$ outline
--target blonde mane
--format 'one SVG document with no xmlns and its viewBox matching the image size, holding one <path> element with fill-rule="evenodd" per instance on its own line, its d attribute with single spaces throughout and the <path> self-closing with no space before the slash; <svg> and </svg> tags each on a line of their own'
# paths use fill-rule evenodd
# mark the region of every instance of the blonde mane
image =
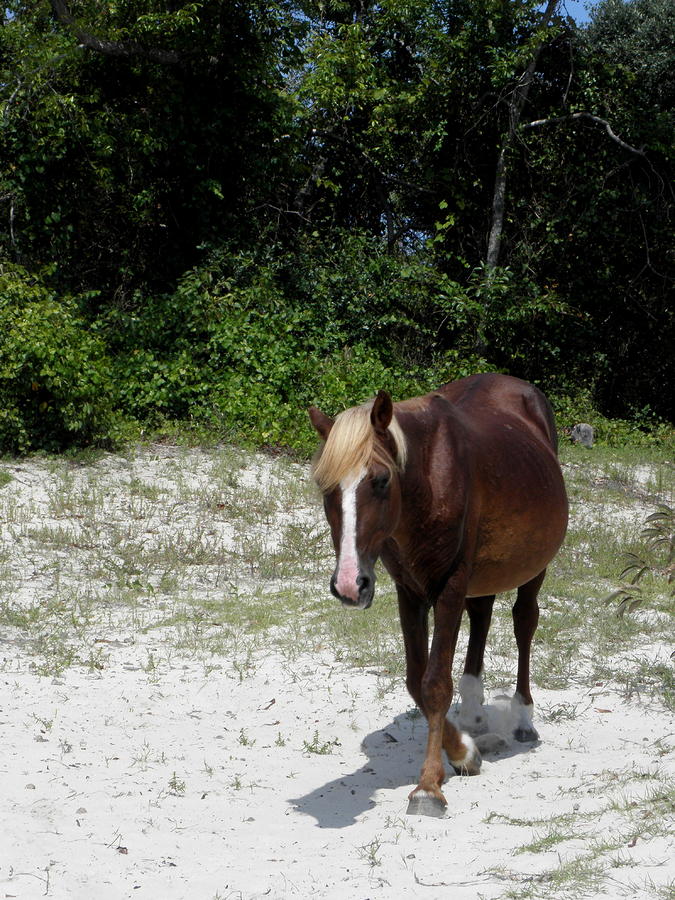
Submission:
<svg viewBox="0 0 675 900">
<path fill-rule="evenodd" d="M 368 468 L 374 463 L 384 466 L 391 473 L 395 470 L 402 471 L 405 466 L 407 452 L 405 436 L 394 414 L 388 429 L 395 446 L 395 459 L 375 438 L 375 431 L 369 419 L 374 400 L 360 406 L 347 409 L 338 415 L 325 443 L 315 459 L 312 469 L 312 477 L 322 492 L 327 493 L 334 489 L 348 476 Z"/>
</svg>

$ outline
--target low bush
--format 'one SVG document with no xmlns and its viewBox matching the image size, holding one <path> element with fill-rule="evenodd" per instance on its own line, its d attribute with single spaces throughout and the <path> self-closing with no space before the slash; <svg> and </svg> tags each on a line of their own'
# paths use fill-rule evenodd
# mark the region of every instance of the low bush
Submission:
<svg viewBox="0 0 675 900">
<path fill-rule="evenodd" d="M 643 410 L 632 419 L 609 419 L 599 411 L 594 401 L 590 390 L 575 388 L 571 385 L 566 393 L 556 389 L 549 394 L 559 428 L 571 427 L 578 423 L 588 423 L 594 428 L 594 439 L 597 444 L 612 447 L 659 445 L 673 443 L 673 427 L 652 415 L 649 410 Z"/>
<path fill-rule="evenodd" d="M 361 235 L 336 235 L 332 246 L 301 245 L 288 252 L 261 241 L 254 254 L 216 250 L 198 267 L 187 272 L 170 294 L 140 294 L 131 305 L 97 308 L 95 296 L 60 296 L 42 280 L 14 266 L 0 266 L 0 453 L 108 444 L 129 434 L 129 423 L 152 433 L 182 422 L 189 430 L 255 446 L 281 446 L 306 455 L 317 440 L 307 421 L 306 408 L 314 403 L 332 415 L 387 388 L 396 400 L 423 393 L 466 374 L 498 368 L 509 371 L 507 347 L 513 348 L 513 374 L 523 374 L 517 361 L 532 357 L 527 344 L 535 341 L 536 322 L 523 331 L 523 322 L 554 314 L 555 300 L 530 295 L 517 315 L 517 287 L 507 271 L 493 278 L 487 296 L 477 273 L 464 289 L 439 271 L 430 258 L 389 255 Z M 538 361 L 532 371 L 546 372 L 548 381 L 539 384 L 552 398 L 561 427 L 587 420 L 595 429 L 597 442 L 613 445 L 664 440 L 673 433 L 664 426 L 658 429 L 644 412 L 633 421 L 608 420 L 595 409 L 592 390 L 578 390 L 578 380 L 560 381 L 560 371 Z M 554 358 L 545 347 L 538 352 Z"/>
<path fill-rule="evenodd" d="M 0 452 L 14 453 L 37 449 L 58 450 L 69 446 L 89 444 L 110 439 L 116 428 L 116 418 L 113 412 L 110 363 L 102 340 L 93 334 L 82 317 L 75 298 L 54 296 L 39 280 L 17 267 L 3 265 L 0 271 Z"/>
<path fill-rule="evenodd" d="M 172 295 L 139 299 L 136 310 L 110 311 L 101 326 L 113 358 L 113 377 L 122 411 L 154 428 L 178 419 L 209 423 L 228 438 L 256 445 L 279 445 L 307 453 L 316 440 L 307 423 L 306 407 L 317 403 L 333 414 L 386 388 L 398 399 L 431 389 L 441 383 L 487 366 L 486 362 L 456 350 L 442 352 L 433 338 L 449 317 L 449 303 L 455 304 L 455 323 L 469 315 L 469 303 L 463 306 L 457 287 L 424 266 L 376 254 L 362 238 L 347 237 L 344 244 L 325 249 L 323 255 L 295 253 L 275 253 L 263 248 L 256 257 L 222 251 L 213 253 L 207 263 L 185 274 Z"/>
</svg>

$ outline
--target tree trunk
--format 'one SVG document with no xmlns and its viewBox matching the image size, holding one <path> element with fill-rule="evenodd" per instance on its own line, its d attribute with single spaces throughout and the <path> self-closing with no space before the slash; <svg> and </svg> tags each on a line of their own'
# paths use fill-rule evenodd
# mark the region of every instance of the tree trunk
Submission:
<svg viewBox="0 0 675 900">
<path fill-rule="evenodd" d="M 492 206 L 492 217 L 486 257 L 486 268 L 489 276 L 498 265 L 503 231 L 508 164 L 508 154 L 518 129 L 541 52 L 545 42 L 545 32 L 534 50 L 532 60 L 514 88 L 509 104 L 509 122 L 507 131 L 503 137 L 497 161 Z M 548 0 L 540 25 L 542 29 L 546 28 L 556 10 L 559 0 Z"/>
</svg>

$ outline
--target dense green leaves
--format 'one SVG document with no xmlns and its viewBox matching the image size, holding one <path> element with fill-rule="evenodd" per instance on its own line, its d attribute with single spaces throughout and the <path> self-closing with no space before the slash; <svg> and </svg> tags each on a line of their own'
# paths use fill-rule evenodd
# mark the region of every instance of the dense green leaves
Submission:
<svg viewBox="0 0 675 900">
<path fill-rule="evenodd" d="M 261 2 L 126 0 L 102 6 L 92 0 L 12 0 L 0 15 L 0 345 L 1 447 L 19 449 L 101 440 L 129 419 L 155 426 L 168 419 L 207 421 L 252 441 L 307 446 L 303 406 L 319 401 L 333 411 L 385 386 L 402 396 L 479 368 L 494 367 L 534 380 L 553 392 L 591 398 L 605 412 L 639 417 L 670 412 L 664 386 L 672 377 L 674 59 L 675 9 L 667 0 L 604 0 L 587 28 L 577 29 L 560 8 L 548 19 L 534 0 L 315 0 Z M 505 180 L 499 266 L 486 265 L 500 152 Z"/>
<path fill-rule="evenodd" d="M 334 245 L 318 247 L 306 242 L 303 252 L 280 254 L 261 249 L 255 256 L 222 250 L 213 254 L 208 262 L 186 274 L 172 294 L 151 299 L 132 315 L 114 309 L 101 324 L 114 357 L 113 375 L 118 405 L 127 415 L 158 426 L 162 420 L 187 419 L 212 423 L 236 439 L 283 445 L 306 450 L 314 443 L 306 418 L 305 407 L 318 402 L 335 413 L 357 399 L 374 393 L 382 383 L 401 396 L 429 390 L 441 382 L 486 367 L 485 361 L 474 357 L 467 345 L 474 342 L 472 301 L 460 288 L 419 260 L 399 261 L 363 238 L 337 233 Z M 465 353 L 444 350 L 448 315 L 468 328 L 458 333 L 458 344 L 468 347 Z"/>
<path fill-rule="evenodd" d="M 71 297 L 56 297 L 38 281 L 23 271 L 3 266 L 0 270 L 0 437 L 0 452 L 16 452 L 39 448 L 55 450 L 71 445 L 106 440 L 114 435 L 118 421 L 112 411 L 111 367 L 101 340 L 92 334 L 79 312 L 77 302 Z"/>
<path fill-rule="evenodd" d="M 0 31 L 3 95 L 0 156 L 6 163 L 2 172 L 1 213 L 12 224 L 3 249 L 20 262 L 56 260 L 58 282 L 71 288 L 93 288 L 125 300 L 137 285 L 167 285 L 194 262 L 199 244 L 223 235 L 251 236 L 250 206 L 273 199 L 284 169 L 270 164 L 293 107 L 283 92 L 282 68 L 292 57 L 292 30 L 275 4 L 190 3 L 168 11 L 151 0 L 108 6 L 101 18 L 99 4 L 82 2 L 72 9 L 78 24 L 72 27 L 49 13 L 49 3 L 17 8 Z M 87 36 L 105 39 L 105 53 L 87 46 Z M 170 54 L 168 62 L 158 61 L 152 53 Z"/>
</svg>

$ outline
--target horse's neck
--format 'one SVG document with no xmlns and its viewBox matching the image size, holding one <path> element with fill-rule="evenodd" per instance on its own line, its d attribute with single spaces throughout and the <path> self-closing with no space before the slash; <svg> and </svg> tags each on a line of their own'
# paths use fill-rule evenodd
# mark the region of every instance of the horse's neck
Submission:
<svg viewBox="0 0 675 900">
<path fill-rule="evenodd" d="M 456 518 L 461 516 L 465 505 L 472 464 L 468 454 L 466 423 L 451 404 L 444 403 L 436 417 L 420 416 L 406 417 L 405 430 L 408 448 L 408 455 L 405 469 L 401 476 L 402 503 L 400 525 L 412 543 L 425 540 L 426 530 L 441 523 L 449 524 Z"/>
</svg>

